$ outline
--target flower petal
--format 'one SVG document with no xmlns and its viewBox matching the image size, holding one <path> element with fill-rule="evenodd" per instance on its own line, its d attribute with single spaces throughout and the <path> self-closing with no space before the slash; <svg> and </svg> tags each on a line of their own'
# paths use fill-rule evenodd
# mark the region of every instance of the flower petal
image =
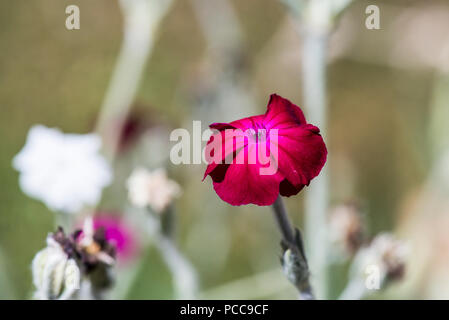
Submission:
<svg viewBox="0 0 449 320">
<path fill-rule="evenodd" d="M 292 103 L 288 100 L 283 98 L 276 94 L 272 94 L 268 103 L 267 110 L 263 121 L 265 126 L 268 128 L 272 128 L 274 127 L 278 129 L 285 128 L 302 124 L 307 124 L 303 113 L 299 107 Z"/>
<path fill-rule="evenodd" d="M 301 184 L 296 187 L 290 183 L 287 179 L 284 179 L 280 184 L 279 188 L 280 194 L 280 195 L 289 197 L 297 194 L 303 189 L 305 185 Z"/>
<path fill-rule="evenodd" d="M 309 184 L 311 180 L 319 174 L 326 161 L 327 155 L 327 150 L 318 128 L 310 124 L 306 125 L 278 130 L 278 156 L 279 170 L 295 188 L 300 189 L 305 185 Z"/>
<path fill-rule="evenodd" d="M 222 200 L 232 205 L 254 204 L 264 206 L 273 204 L 279 193 L 279 184 L 284 179 L 278 170 L 277 174 L 269 175 L 261 175 L 259 170 L 263 167 L 259 164 L 249 164 L 243 160 L 245 152 L 240 152 L 236 158 L 236 163 L 228 166 L 224 175 L 224 179 L 220 182 L 213 182 L 215 191 Z M 249 153 L 255 150 L 248 150 Z"/>
<path fill-rule="evenodd" d="M 245 132 L 227 123 L 215 123 L 209 126 L 211 129 L 220 130 L 211 136 L 206 146 L 205 150 L 206 160 L 209 165 L 208 166 L 203 177 L 203 180 L 219 165 L 227 163 L 231 163 L 234 158 L 236 153 L 238 152 L 248 144 L 248 139 Z M 219 155 L 215 153 L 222 153 Z"/>
</svg>

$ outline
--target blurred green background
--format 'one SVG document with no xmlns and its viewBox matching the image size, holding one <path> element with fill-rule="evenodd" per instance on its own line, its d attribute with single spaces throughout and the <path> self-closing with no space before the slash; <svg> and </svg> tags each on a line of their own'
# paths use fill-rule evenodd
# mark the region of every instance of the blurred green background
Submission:
<svg viewBox="0 0 449 320">
<path fill-rule="evenodd" d="M 381 30 L 367 30 L 364 26 L 366 6 L 372 2 L 360 0 L 352 3 L 339 18 L 330 39 L 328 69 L 329 127 L 325 137 L 330 156 L 331 198 L 333 206 L 350 199 L 361 203 L 370 235 L 385 230 L 395 230 L 406 239 L 428 241 L 420 250 L 413 249 L 413 259 L 425 258 L 417 271 L 410 271 L 411 279 L 390 294 L 394 297 L 410 298 L 449 297 L 449 286 L 434 287 L 434 283 L 449 283 L 448 260 L 449 239 L 443 233 L 437 243 L 448 241 L 446 247 L 434 246 L 432 222 L 444 220 L 448 228 L 446 203 L 439 199 L 439 213 L 413 210 L 417 198 L 445 144 L 447 119 L 434 114 L 435 110 L 448 108 L 449 24 L 449 1 L 376 1 L 381 11 Z M 37 123 L 60 128 L 65 132 L 87 133 L 93 128 L 113 71 L 122 38 L 122 18 L 117 2 L 109 0 L 1 0 L 0 5 L 0 180 L 0 298 L 29 298 L 32 287 L 30 264 L 35 253 L 45 246 L 45 236 L 54 228 L 54 214 L 41 203 L 25 196 L 18 187 L 18 173 L 13 170 L 11 160 L 23 146 L 29 128 Z M 279 262 L 279 237 L 269 208 L 252 206 L 232 207 L 221 201 L 213 191 L 210 180 L 201 181 L 205 165 L 177 166 L 169 165 L 170 176 L 179 182 L 185 192 L 177 204 L 179 246 L 198 270 L 202 289 L 208 290 L 235 280 L 276 269 Z M 176 0 L 161 24 L 153 52 L 146 66 L 136 100 L 139 116 L 162 124 L 168 128 L 189 127 L 192 120 L 210 120 L 214 113 L 202 119 L 197 97 L 211 73 L 228 71 L 222 57 L 209 54 L 207 43 L 191 1 Z M 236 75 L 246 92 L 254 98 L 257 113 L 263 113 L 270 94 L 275 92 L 298 104 L 302 105 L 301 72 L 301 33 L 297 32 L 285 5 L 275 0 L 231 0 L 242 36 Z M 144 264 L 127 297 L 141 299 L 167 299 L 172 297 L 172 286 L 169 274 L 155 249 L 147 248 L 141 253 Z M 122 181 L 130 172 L 126 153 L 117 160 L 118 180 L 105 193 L 100 210 L 120 211 L 124 208 L 117 199 L 125 200 L 126 190 Z M 254 292 L 250 298 L 294 298 L 294 293 L 279 270 L 260 293 Z M 69 31 L 65 28 L 65 6 L 76 3 L 81 9 L 81 30 Z M 286 201 L 296 225 L 302 226 L 303 193 Z M 344 267 L 334 268 L 331 296 L 335 298 L 346 282 Z M 221 122 L 239 118 L 231 111 L 226 118 L 211 120 Z M 252 115 L 252 110 L 234 105 L 243 115 Z M 144 150 L 149 159 L 160 150 Z"/>
</svg>

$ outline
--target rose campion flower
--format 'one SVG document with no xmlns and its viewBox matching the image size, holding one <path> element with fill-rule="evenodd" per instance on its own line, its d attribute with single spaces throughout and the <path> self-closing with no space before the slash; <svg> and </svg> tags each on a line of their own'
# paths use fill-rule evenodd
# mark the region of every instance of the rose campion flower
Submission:
<svg viewBox="0 0 449 320">
<path fill-rule="evenodd" d="M 86 205 L 94 205 L 100 200 L 102 189 L 112 181 L 112 171 L 106 159 L 100 154 L 101 140 L 99 136 L 94 134 L 64 134 L 60 130 L 39 125 L 35 125 L 30 129 L 25 146 L 13 160 L 13 165 L 20 173 L 19 181 L 22 191 L 30 197 L 43 201 L 50 209 L 70 213 L 74 213 L 80 210 Z"/>
<path fill-rule="evenodd" d="M 319 174 L 326 161 L 327 155 L 327 149 L 317 127 L 307 123 L 303 113 L 300 108 L 289 101 L 273 93 L 270 98 L 265 114 L 246 118 L 227 123 L 214 123 L 209 126 L 214 132 L 206 147 L 206 159 L 208 163 L 203 180 L 209 175 L 212 179 L 214 188 L 220 198 L 232 205 L 254 204 L 263 206 L 273 204 L 279 195 L 286 196 L 295 195 L 315 177 Z"/>
</svg>

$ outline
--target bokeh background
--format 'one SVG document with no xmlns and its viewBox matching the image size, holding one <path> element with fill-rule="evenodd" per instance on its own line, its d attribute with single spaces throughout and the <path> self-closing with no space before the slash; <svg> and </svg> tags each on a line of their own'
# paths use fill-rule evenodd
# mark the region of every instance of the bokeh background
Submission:
<svg viewBox="0 0 449 320">
<path fill-rule="evenodd" d="M 449 298 L 449 213 L 447 169 L 449 165 L 446 156 L 449 134 L 449 1 L 421 1 L 405 0 L 371 1 L 358 0 L 351 3 L 338 17 L 329 41 L 328 56 L 328 128 L 325 137 L 328 148 L 332 206 L 348 201 L 357 201 L 362 209 L 368 237 L 382 231 L 391 231 L 412 244 L 405 280 L 374 297 L 381 298 Z M 302 39 L 287 7 L 280 0 L 227 0 L 231 25 L 212 35 L 207 33 L 223 11 L 203 11 L 196 1 L 175 0 L 160 26 L 131 113 L 142 132 L 115 160 L 116 181 L 104 193 L 100 210 L 120 214 L 127 205 L 125 180 L 135 165 L 142 164 L 151 168 L 166 163 L 170 176 L 183 187 L 183 195 L 177 202 L 177 236 L 179 247 L 197 269 L 203 298 L 294 298 L 295 294 L 279 269 L 279 235 L 269 208 L 251 206 L 233 207 L 221 201 L 213 191 L 210 180 L 201 181 L 205 165 L 171 165 L 164 157 L 170 149 L 168 134 L 160 134 L 179 127 L 191 128 L 192 120 L 202 120 L 205 127 L 209 122 L 222 122 L 264 112 L 270 93 L 278 93 L 301 106 L 303 98 L 301 79 Z M 32 287 L 30 264 L 35 253 L 45 246 L 45 236 L 54 229 L 54 214 L 42 203 L 25 196 L 18 186 L 18 174 L 10 162 L 23 146 L 29 128 L 37 123 L 60 128 L 65 132 L 87 133 L 93 130 L 116 62 L 122 38 L 122 17 L 118 3 L 110 0 L 1 0 L 0 5 L 0 243 L 0 298 L 29 298 Z M 138 275 L 127 292 L 126 299 L 170 299 L 174 295 L 170 275 L 157 250 L 149 246 L 141 249 Z M 332 267 L 330 298 L 336 298 L 347 281 L 348 263 Z M 81 12 L 81 30 L 70 31 L 65 28 L 65 7 L 71 4 L 79 5 Z M 378 4 L 381 14 L 381 30 L 365 29 L 365 7 L 370 4 Z M 295 225 L 303 226 L 303 193 L 286 201 Z M 155 135 L 160 139 L 157 147 L 151 142 Z"/>
</svg>

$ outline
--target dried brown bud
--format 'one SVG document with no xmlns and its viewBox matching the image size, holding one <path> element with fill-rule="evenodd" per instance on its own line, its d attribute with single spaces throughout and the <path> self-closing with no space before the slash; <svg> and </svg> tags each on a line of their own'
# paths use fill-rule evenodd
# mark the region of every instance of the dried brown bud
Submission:
<svg viewBox="0 0 449 320">
<path fill-rule="evenodd" d="M 348 257 L 353 256 L 362 245 L 364 238 L 364 227 L 361 213 L 358 206 L 354 203 L 348 203 L 335 207 L 330 214 L 329 224 L 330 240 L 344 256 Z"/>
</svg>

